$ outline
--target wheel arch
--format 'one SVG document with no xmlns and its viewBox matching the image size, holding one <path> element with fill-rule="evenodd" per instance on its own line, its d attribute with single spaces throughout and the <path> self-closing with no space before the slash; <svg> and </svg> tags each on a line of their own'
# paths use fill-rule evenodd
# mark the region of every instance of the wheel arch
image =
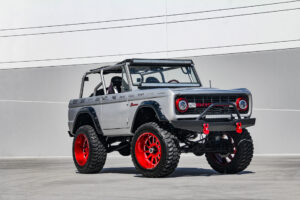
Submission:
<svg viewBox="0 0 300 200">
<path fill-rule="evenodd" d="M 168 122 L 167 118 L 165 116 L 161 111 L 159 103 L 155 101 L 143 101 L 139 106 L 136 111 L 133 119 L 131 128 L 131 132 L 134 133 L 139 126 L 144 123 L 151 122 Z"/>
<path fill-rule="evenodd" d="M 84 125 L 90 125 L 94 127 L 97 134 L 103 135 L 103 134 L 98 118 L 94 108 L 90 107 L 84 107 L 79 110 L 76 116 L 74 121 L 74 125 L 72 131 L 72 135 L 75 135 L 76 130 L 81 126 Z"/>
</svg>

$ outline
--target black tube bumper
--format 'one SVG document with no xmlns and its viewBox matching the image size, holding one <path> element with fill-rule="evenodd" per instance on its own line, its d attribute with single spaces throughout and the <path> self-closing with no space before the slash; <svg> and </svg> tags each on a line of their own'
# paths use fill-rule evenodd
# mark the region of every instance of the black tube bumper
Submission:
<svg viewBox="0 0 300 200">
<path fill-rule="evenodd" d="M 181 129 L 198 132 L 203 132 L 203 125 L 208 123 L 209 127 L 209 131 L 236 131 L 237 123 L 241 123 L 241 128 L 246 128 L 255 125 L 256 118 L 248 118 L 246 119 L 235 119 L 228 121 L 214 121 L 211 119 L 207 120 L 201 119 L 203 120 L 175 120 L 171 121 L 171 124 L 176 128 Z"/>
</svg>

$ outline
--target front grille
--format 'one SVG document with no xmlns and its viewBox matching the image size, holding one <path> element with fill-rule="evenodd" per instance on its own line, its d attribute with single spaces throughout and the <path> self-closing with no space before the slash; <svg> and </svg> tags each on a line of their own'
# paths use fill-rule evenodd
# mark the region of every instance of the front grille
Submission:
<svg viewBox="0 0 300 200">
<path fill-rule="evenodd" d="M 245 99 L 248 103 L 249 104 L 249 100 L 247 95 L 229 94 L 218 94 L 214 95 L 181 95 L 176 97 L 176 99 L 181 97 L 186 99 L 189 103 L 197 103 L 203 105 L 195 108 L 189 108 L 186 112 L 182 113 L 178 112 L 176 108 L 176 114 L 182 115 L 193 114 L 200 114 L 212 103 L 233 103 L 235 104 L 237 98 L 241 97 Z M 235 109 L 231 106 L 213 106 L 207 113 L 207 115 L 218 115 L 235 114 Z M 246 111 L 238 111 L 242 114 L 247 113 L 249 108 L 249 105 Z"/>
</svg>

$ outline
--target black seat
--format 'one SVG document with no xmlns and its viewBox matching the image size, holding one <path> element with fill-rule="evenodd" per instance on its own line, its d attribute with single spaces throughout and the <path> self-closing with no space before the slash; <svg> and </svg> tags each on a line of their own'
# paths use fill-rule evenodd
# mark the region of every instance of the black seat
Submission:
<svg viewBox="0 0 300 200">
<path fill-rule="evenodd" d="M 111 78 L 111 82 L 109 87 L 108 88 L 108 94 L 120 93 L 121 92 L 122 78 L 118 76 L 115 76 Z"/>
<path fill-rule="evenodd" d="M 149 77 L 146 79 L 146 83 L 160 83 L 158 79 L 154 77 Z"/>
</svg>

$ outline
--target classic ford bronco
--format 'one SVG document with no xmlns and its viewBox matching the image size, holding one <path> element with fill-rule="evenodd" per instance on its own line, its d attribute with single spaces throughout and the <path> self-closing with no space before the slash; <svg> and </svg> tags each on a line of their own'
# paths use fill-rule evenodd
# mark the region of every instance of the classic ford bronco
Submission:
<svg viewBox="0 0 300 200">
<path fill-rule="evenodd" d="M 243 170 L 250 164 L 253 154 L 253 143 L 250 135 L 246 128 L 255 125 L 255 118 L 250 118 L 252 110 L 252 95 L 248 89 L 239 89 L 225 90 L 203 87 L 197 74 L 192 60 L 158 59 L 128 59 L 114 65 L 106 66 L 91 70 L 85 73 L 82 79 L 79 98 L 70 100 L 68 117 L 69 135 L 74 138 L 73 143 L 73 158 L 75 165 L 80 173 L 95 173 L 100 172 L 106 161 L 107 153 L 117 151 L 124 156 L 131 156 L 137 171 L 147 177 L 161 177 L 170 175 L 177 167 L 181 153 L 193 153 L 197 156 L 205 155 L 210 166 L 215 170 L 221 173 L 237 173 Z"/>
</svg>

